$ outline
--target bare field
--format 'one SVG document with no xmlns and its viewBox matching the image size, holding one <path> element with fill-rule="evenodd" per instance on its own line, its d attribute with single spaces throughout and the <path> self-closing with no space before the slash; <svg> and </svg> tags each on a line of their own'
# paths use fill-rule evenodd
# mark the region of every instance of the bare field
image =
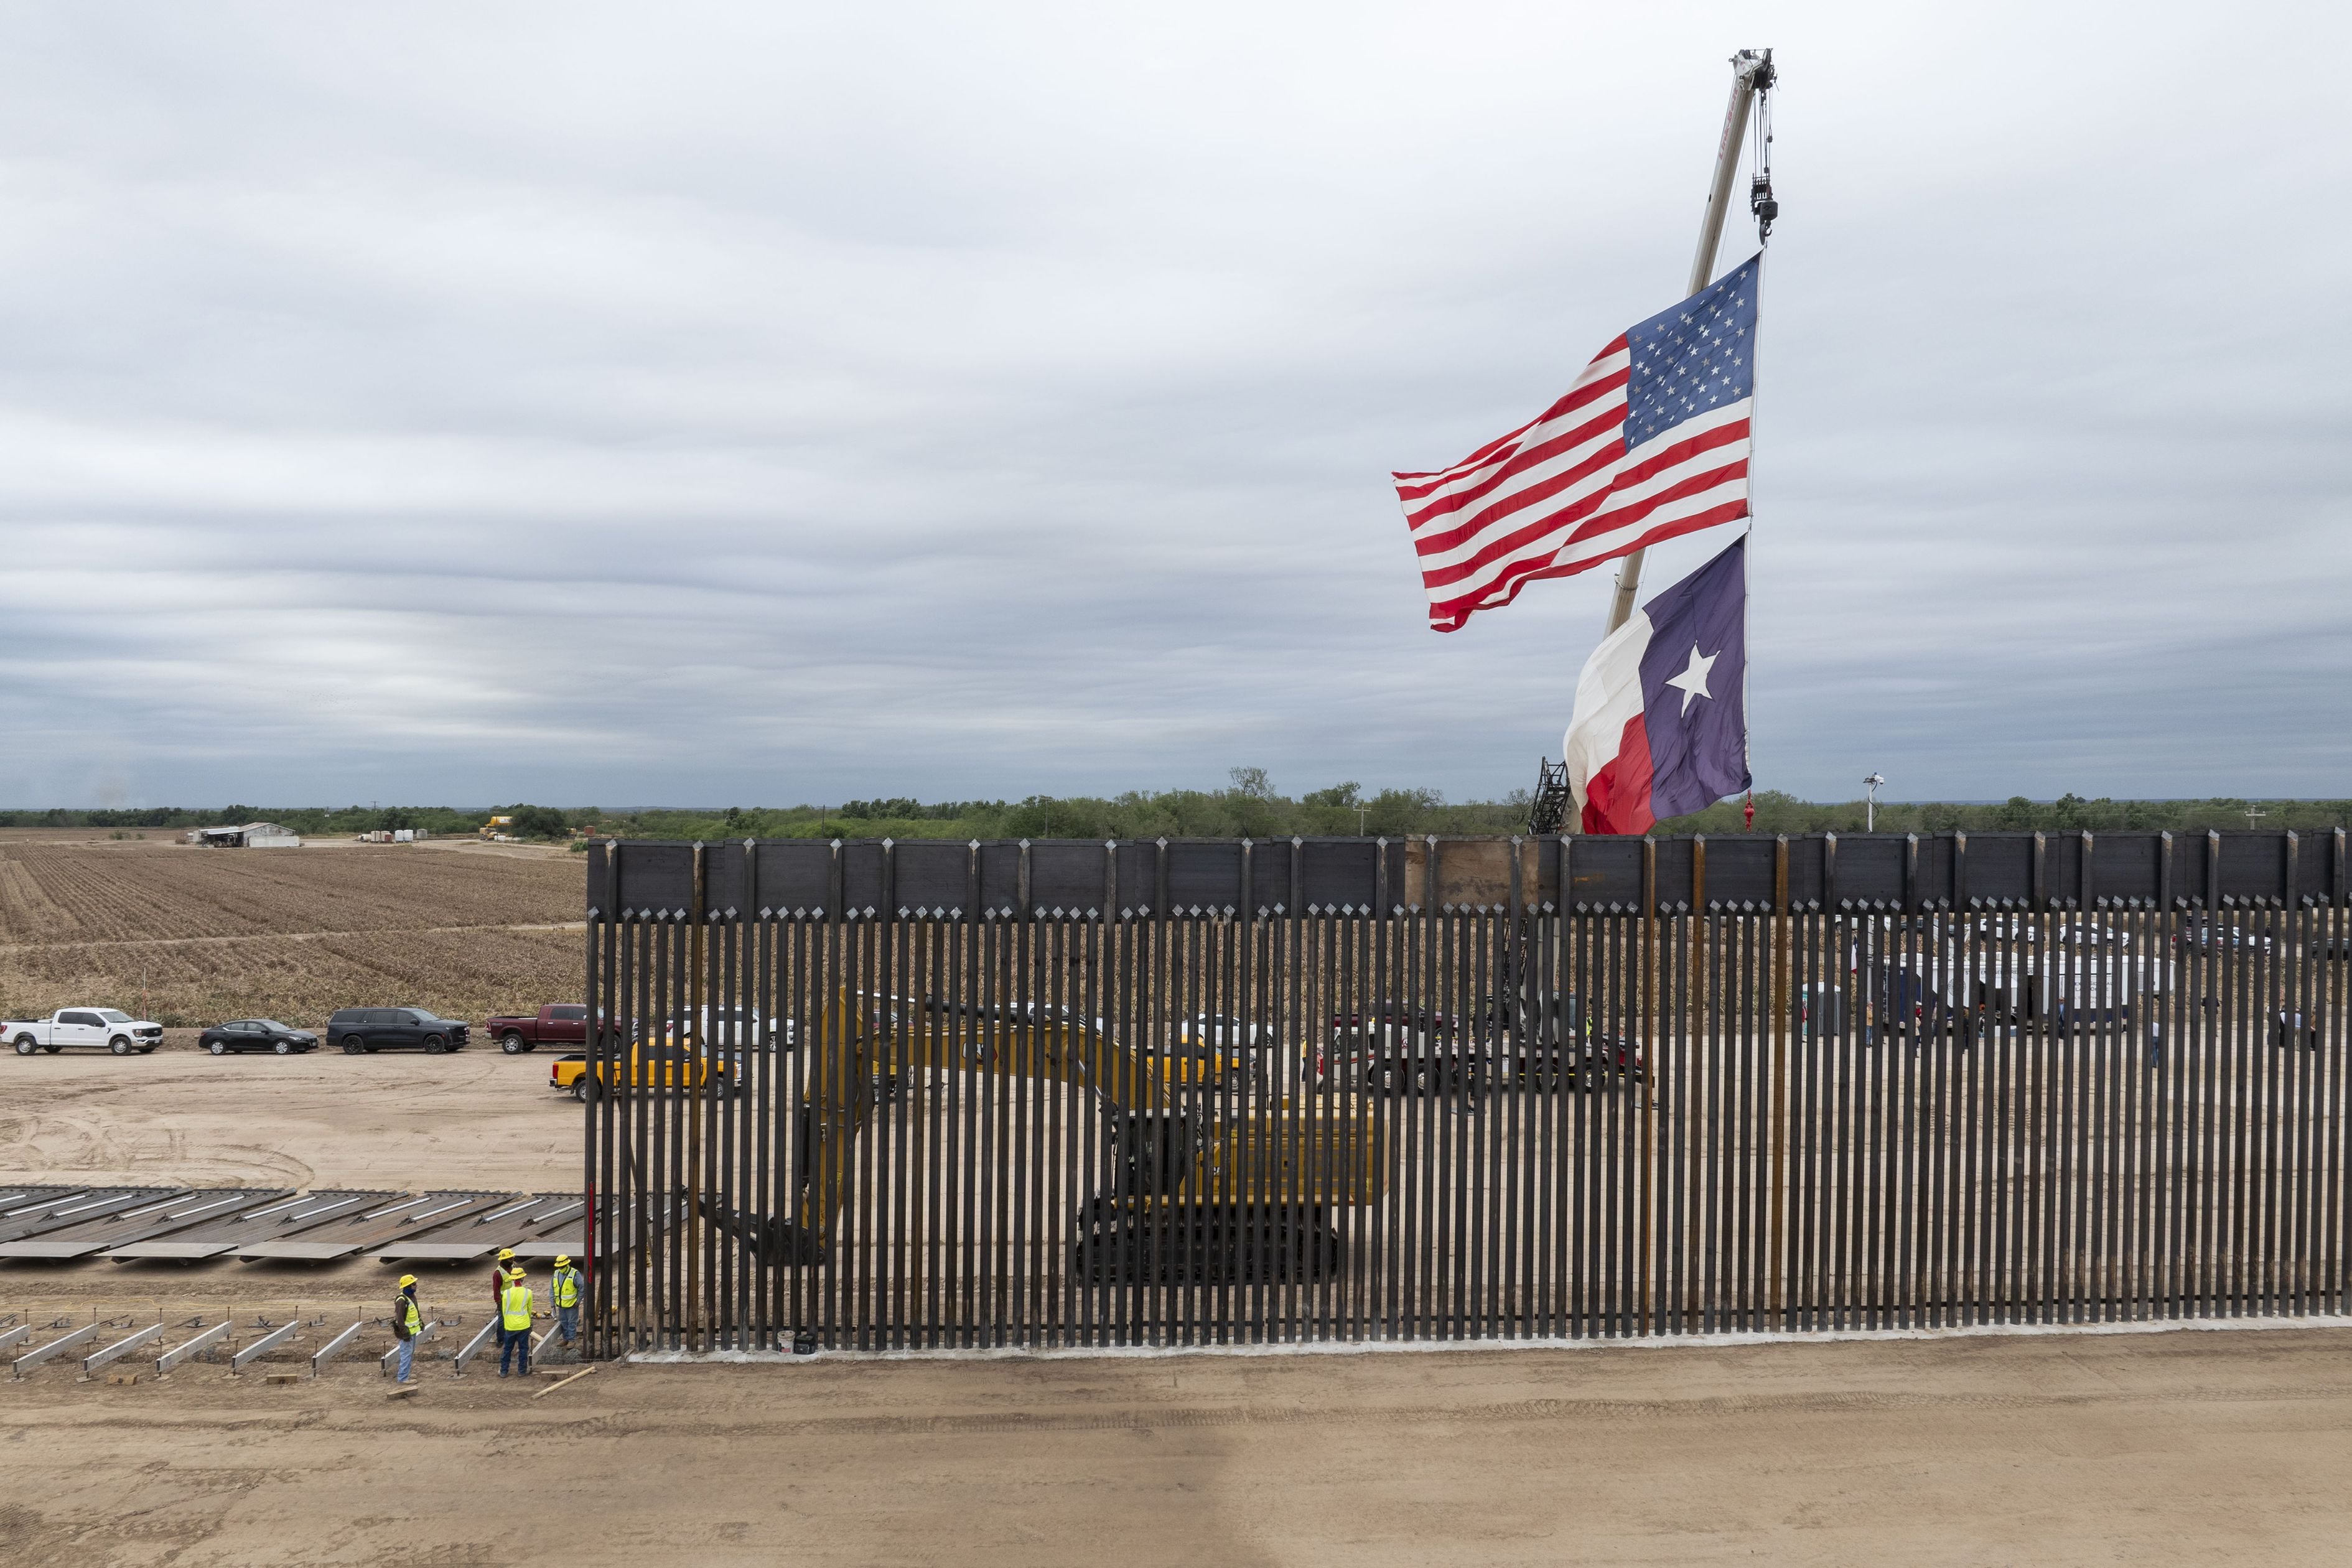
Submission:
<svg viewBox="0 0 2352 1568">
<path fill-rule="evenodd" d="M 116 1005 L 176 1026 L 199 1026 L 232 1016 L 268 1016 L 314 1028 L 341 1005 L 423 1005 L 466 1020 L 577 995 L 582 966 L 583 859 L 563 851 L 452 843 L 368 847 L 339 841 L 291 850 L 214 850 L 159 840 L 45 837 L 21 831 L 0 838 L 0 1016 L 38 1016 L 69 1005 Z"/>
<path fill-rule="evenodd" d="M 550 1050 L 511 1058 L 479 1045 L 436 1058 L 411 1052 L 353 1057 L 324 1050 L 299 1057 L 257 1055 L 215 1058 L 193 1050 L 193 1036 L 182 1035 L 152 1056 L 118 1058 L 101 1052 L 0 1058 L 0 1182 L 429 1189 L 578 1190 L 582 1180 L 581 1106 L 547 1088 Z M 109 1264 L 97 1277 L 122 1279 L 121 1267 Z"/>
<path fill-rule="evenodd" d="M 322 1563 L 908 1563 L 1420 1564 L 2316 1564 L 2343 1561 L 2352 1415 L 2343 1330 L 1503 1352 L 885 1363 L 826 1356 L 768 1366 L 607 1366 L 543 1399 L 483 1366 L 460 1381 L 425 1363 L 417 1396 L 392 1405 L 372 1366 L 348 1363 L 289 1387 L 192 1364 L 160 1384 L 75 1384 L 68 1369 L 0 1388 L 0 1440 L 11 1483 L 0 1510 L 0 1556 L 12 1561 L 197 1565 Z"/>
</svg>

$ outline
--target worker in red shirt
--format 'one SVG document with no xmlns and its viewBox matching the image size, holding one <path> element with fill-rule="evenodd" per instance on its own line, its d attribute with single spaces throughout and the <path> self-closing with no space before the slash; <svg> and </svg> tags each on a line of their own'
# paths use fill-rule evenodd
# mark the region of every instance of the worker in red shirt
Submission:
<svg viewBox="0 0 2352 1568">
<path fill-rule="evenodd" d="M 499 1251 L 492 1273 L 490 1304 L 494 1321 L 500 1319 L 504 1290 L 507 1286 L 507 1275 L 514 1267 L 514 1253 L 512 1248 L 507 1247 Z M 496 1342 L 503 1349 L 506 1337 L 503 1324 L 495 1337 Z"/>
</svg>

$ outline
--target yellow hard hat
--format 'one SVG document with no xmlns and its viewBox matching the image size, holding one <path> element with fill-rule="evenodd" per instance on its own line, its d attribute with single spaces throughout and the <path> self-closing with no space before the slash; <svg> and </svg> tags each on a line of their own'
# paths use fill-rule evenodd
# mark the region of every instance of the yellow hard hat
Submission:
<svg viewBox="0 0 2352 1568">
<path fill-rule="evenodd" d="M 559 1268 L 570 1266 L 571 1260 L 569 1255 L 558 1255 L 554 1260 L 554 1265 Z"/>
<path fill-rule="evenodd" d="M 416 1277 L 412 1274 L 406 1274 L 400 1277 L 397 1285 L 399 1289 L 404 1289 L 417 1283 Z"/>
<path fill-rule="evenodd" d="M 499 1261 L 503 1262 L 511 1260 L 515 1255 L 512 1248 L 501 1248 L 497 1255 Z"/>
<path fill-rule="evenodd" d="M 525 1277 L 525 1271 L 519 1267 L 509 1270 L 508 1275 L 509 1280 L 522 1280 Z"/>
</svg>

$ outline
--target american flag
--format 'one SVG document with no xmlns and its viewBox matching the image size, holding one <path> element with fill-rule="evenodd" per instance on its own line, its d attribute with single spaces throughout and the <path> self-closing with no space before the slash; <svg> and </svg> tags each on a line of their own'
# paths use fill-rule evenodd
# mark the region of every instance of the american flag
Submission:
<svg viewBox="0 0 2352 1568">
<path fill-rule="evenodd" d="M 1534 420 L 1443 471 L 1393 475 L 1420 561 L 1434 630 L 1458 630 L 1475 612 L 1507 605 L 1529 581 L 1578 574 L 1653 542 L 1747 517 L 1759 254 L 1700 292 L 1630 329 L 1601 350 L 1567 395 Z"/>
</svg>

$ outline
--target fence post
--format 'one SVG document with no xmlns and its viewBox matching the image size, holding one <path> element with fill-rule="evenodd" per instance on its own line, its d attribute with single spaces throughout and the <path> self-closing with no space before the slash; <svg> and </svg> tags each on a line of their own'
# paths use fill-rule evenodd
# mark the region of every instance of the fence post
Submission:
<svg viewBox="0 0 2352 1568">
<path fill-rule="evenodd" d="M 1655 1273 L 1656 1112 L 1663 1067 L 1657 1016 L 1658 999 L 1657 917 L 1659 894 L 1655 837 L 1645 833 L 1643 839 L 1640 942 L 1641 984 L 1643 1005 L 1642 1031 L 1645 1080 L 1637 1171 L 1642 1200 L 1642 1216 L 1637 1263 L 1640 1277 L 1638 1293 L 1640 1332 L 1645 1336 L 1654 1331 L 1653 1289 Z"/>
<path fill-rule="evenodd" d="M 1789 1004 L 1789 847 L 1787 834 L 1779 834 L 1774 846 L 1773 894 L 1774 922 L 1771 1007 L 1773 1046 L 1771 1139 L 1771 1187 L 1768 1263 L 1769 1315 L 1775 1330 L 1786 1330 L 1784 1234 L 1787 1145 L 1789 1110 L 1787 1056 Z"/>
</svg>

